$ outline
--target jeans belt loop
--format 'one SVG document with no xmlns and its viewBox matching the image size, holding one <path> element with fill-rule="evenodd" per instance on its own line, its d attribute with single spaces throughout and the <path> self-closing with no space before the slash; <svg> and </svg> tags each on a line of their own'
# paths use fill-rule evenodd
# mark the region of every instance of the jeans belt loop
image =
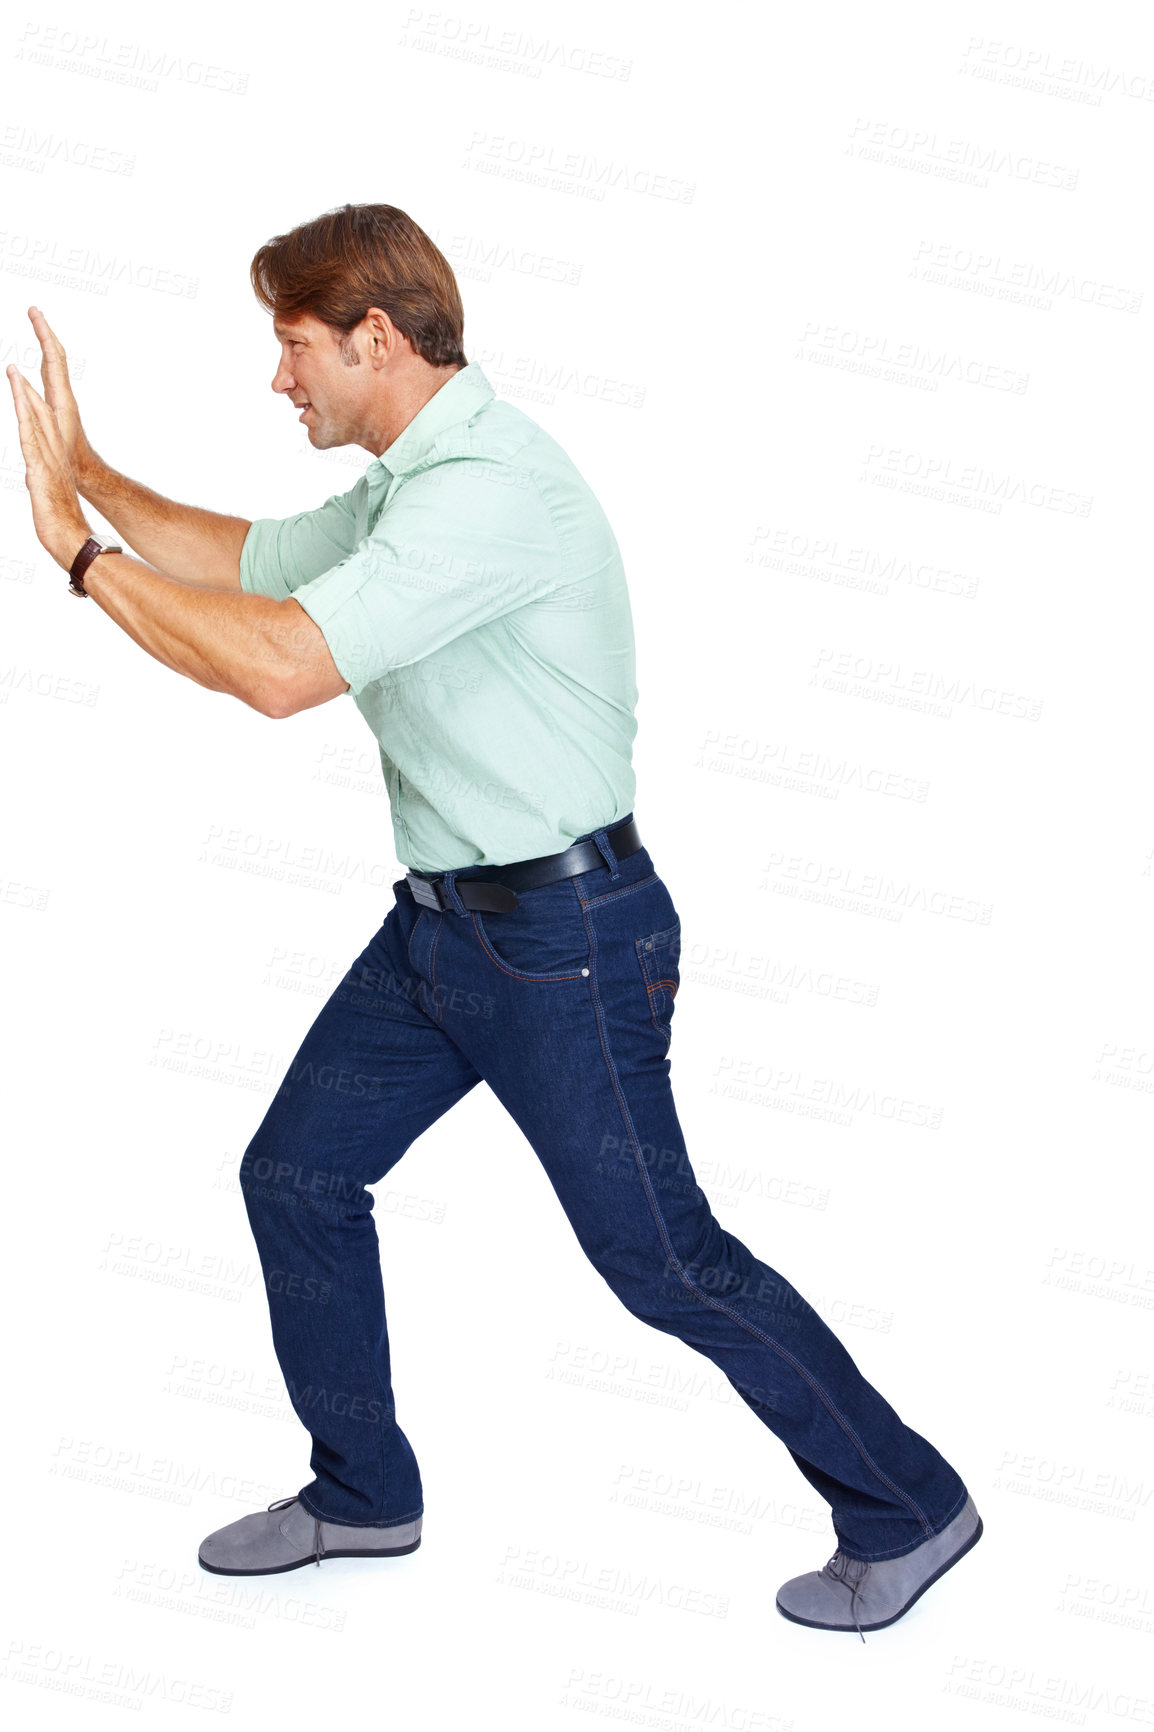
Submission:
<svg viewBox="0 0 1154 1732">
<path fill-rule="evenodd" d="M 602 828 L 595 832 L 593 838 L 609 869 L 611 879 L 615 879 L 619 875 L 620 866 L 608 837 L 606 829 Z"/>
<path fill-rule="evenodd" d="M 441 878 L 439 887 L 442 895 L 446 900 L 450 909 L 461 916 L 465 916 L 468 912 L 455 885 L 456 870 L 447 870 Z"/>
</svg>

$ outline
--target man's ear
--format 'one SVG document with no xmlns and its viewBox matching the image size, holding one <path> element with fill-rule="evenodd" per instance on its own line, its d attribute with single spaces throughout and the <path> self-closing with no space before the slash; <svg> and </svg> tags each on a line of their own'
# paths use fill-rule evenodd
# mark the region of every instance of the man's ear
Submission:
<svg viewBox="0 0 1154 1732">
<path fill-rule="evenodd" d="M 364 322 L 369 345 L 369 361 L 379 368 L 392 358 L 402 341 L 401 334 L 383 309 L 372 307 L 366 312 Z"/>
</svg>

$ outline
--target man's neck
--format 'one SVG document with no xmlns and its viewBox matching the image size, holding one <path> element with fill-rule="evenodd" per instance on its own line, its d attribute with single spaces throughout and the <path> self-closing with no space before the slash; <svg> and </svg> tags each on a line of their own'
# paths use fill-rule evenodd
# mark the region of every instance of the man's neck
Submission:
<svg viewBox="0 0 1154 1732">
<path fill-rule="evenodd" d="M 381 420 L 374 429 L 374 442 L 367 447 L 378 457 L 394 442 L 425 405 L 449 379 L 462 369 L 459 364 L 437 368 L 423 364 L 396 383 Z"/>
</svg>

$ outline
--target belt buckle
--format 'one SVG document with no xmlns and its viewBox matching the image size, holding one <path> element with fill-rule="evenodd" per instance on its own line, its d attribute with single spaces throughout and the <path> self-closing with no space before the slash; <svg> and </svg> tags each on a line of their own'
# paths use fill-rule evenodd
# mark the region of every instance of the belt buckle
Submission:
<svg viewBox="0 0 1154 1732">
<path fill-rule="evenodd" d="M 406 873 L 406 881 L 416 901 L 423 906 L 443 913 L 439 891 L 435 882 L 419 878 L 410 873 Z"/>
</svg>

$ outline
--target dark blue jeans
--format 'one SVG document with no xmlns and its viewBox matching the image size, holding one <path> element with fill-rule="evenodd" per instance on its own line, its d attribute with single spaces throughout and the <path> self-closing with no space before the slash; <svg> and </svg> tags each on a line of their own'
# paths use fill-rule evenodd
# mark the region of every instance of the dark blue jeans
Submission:
<svg viewBox="0 0 1154 1732">
<path fill-rule="evenodd" d="M 679 974 L 680 920 L 645 848 L 618 862 L 605 829 L 595 832 L 605 865 L 520 894 L 511 913 L 424 910 L 401 879 L 386 919 L 316 1017 L 244 1155 L 239 1176 L 266 1283 L 274 1346 L 296 1413 L 312 1436 L 312 1479 L 299 1494 L 309 1513 L 342 1524 L 380 1526 L 409 1521 L 424 1509 L 416 1455 L 396 1419 L 379 1251 L 370 1192 L 421 1133 L 483 1079 L 534 1148 L 589 1261 L 632 1314 L 708 1357 L 790 1453 L 803 1475 L 829 1505 L 838 1544 L 858 1559 L 880 1560 L 906 1553 L 946 1527 L 968 1495 L 958 1472 L 873 1389 L 829 1327 L 788 1281 L 718 1223 L 693 1174 L 674 1104 L 668 1053 Z M 470 866 L 448 880 L 492 876 L 492 868 Z"/>
</svg>

